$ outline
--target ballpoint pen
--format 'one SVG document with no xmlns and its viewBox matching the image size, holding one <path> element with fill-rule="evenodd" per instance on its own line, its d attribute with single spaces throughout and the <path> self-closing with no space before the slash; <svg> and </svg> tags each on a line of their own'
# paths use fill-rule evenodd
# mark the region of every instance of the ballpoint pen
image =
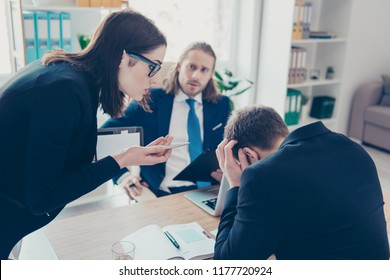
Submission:
<svg viewBox="0 0 390 280">
<path fill-rule="evenodd" d="M 178 250 L 180 247 L 180 245 L 178 243 L 168 231 L 164 231 L 164 233 L 167 237 Z"/>
</svg>

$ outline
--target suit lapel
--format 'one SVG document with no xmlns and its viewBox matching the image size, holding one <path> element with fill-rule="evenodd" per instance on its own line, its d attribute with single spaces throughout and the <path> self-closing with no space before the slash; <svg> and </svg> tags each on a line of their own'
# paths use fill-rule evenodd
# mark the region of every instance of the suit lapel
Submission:
<svg viewBox="0 0 390 280">
<path fill-rule="evenodd" d="M 158 107 L 157 105 L 158 111 L 157 113 L 158 117 L 158 131 L 159 135 L 164 136 L 166 136 L 169 132 L 169 128 L 170 120 L 173 104 L 173 96 L 169 94 L 162 93 L 160 97 L 157 102 L 158 102 Z"/>
</svg>

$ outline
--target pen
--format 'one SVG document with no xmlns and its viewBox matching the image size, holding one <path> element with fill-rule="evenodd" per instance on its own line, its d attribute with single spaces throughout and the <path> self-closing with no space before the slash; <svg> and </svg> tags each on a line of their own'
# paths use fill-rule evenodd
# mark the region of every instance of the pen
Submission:
<svg viewBox="0 0 390 280">
<path fill-rule="evenodd" d="M 165 231 L 164 232 L 164 233 L 167 237 L 178 250 L 180 247 L 180 245 L 178 243 L 169 232 Z"/>
<path fill-rule="evenodd" d="M 214 131 L 222 126 L 222 123 L 220 123 L 211 129 L 213 130 Z"/>
</svg>

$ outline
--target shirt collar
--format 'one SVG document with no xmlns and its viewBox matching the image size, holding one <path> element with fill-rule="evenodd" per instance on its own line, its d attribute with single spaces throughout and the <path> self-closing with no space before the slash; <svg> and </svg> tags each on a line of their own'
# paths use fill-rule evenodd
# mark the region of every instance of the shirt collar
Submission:
<svg viewBox="0 0 390 280">
<path fill-rule="evenodd" d="M 190 98 L 180 89 L 178 93 L 175 97 L 175 101 L 178 102 L 182 102 L 183 100 L 183 103 L 186 99 Z M 202 92 L 198 94 L 193 98 L 197 103 L 202 104 Z"/>
</svg>

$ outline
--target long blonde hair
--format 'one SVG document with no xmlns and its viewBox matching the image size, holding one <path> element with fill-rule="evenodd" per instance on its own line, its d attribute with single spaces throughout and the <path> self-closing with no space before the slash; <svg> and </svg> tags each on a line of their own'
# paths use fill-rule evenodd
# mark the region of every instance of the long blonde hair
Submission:
<svg viewBox="0 0 390 280">
<path fill-rule="evenodd" d="M 212 71 L 214 72 L 216 60 L 216 55 L 212 48 L 208 43 L 204 42 L 194 42 L 189 45 L 185 50 L 180 57 L 178 62 L 169 70 L 168 78 L 163 81 L 163 88 L 166 93 L 170 94 L 175 96 L 178 92 L 180 88 L 178 77 L 179 75 L 179 70 L 180 66 L 183 61 L 187 56 L 190 51 L 195 50 L 200 50 L 207 54 L 208 54 L 214 58 L 214 63 Z M 220 99 L 221 95 L 218 91 L 215 83 L 212 77 L 206 85 L 202 92 L 202 98 L 210 102 L 216 103 Z"/>
</svg>

